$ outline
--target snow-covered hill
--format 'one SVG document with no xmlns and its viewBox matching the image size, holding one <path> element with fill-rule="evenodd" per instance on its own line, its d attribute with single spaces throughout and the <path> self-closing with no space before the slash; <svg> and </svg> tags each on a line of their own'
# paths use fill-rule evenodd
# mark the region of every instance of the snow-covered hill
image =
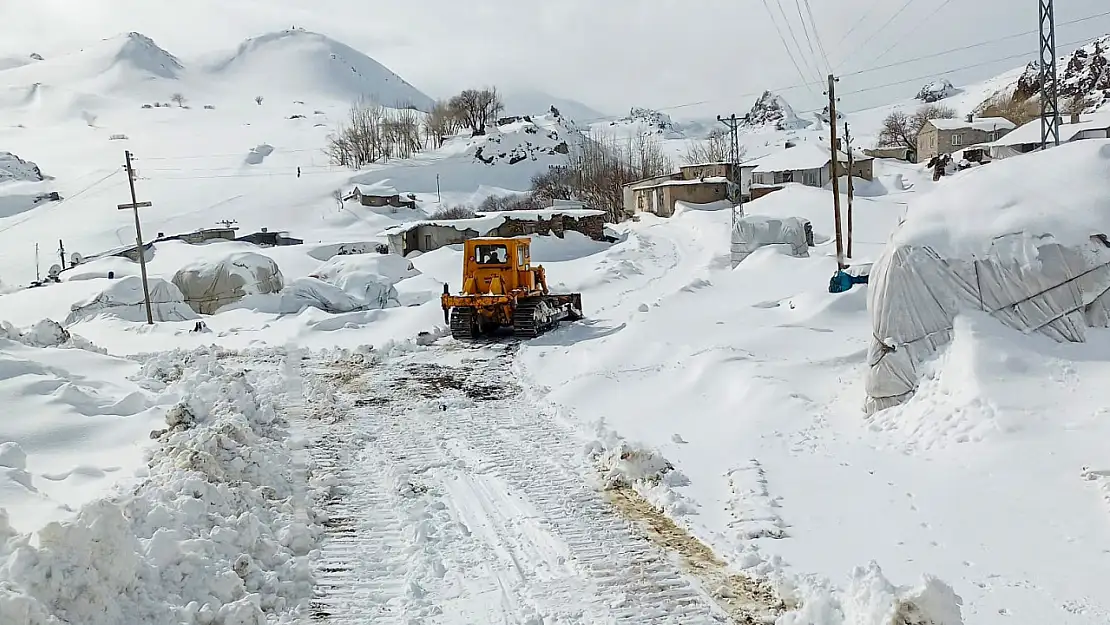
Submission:
<svg viewBox="0 0 1110 625">
<path fill-rule="evenodd" d="M 555 96 L 535 89 L 512 90 L 502 93 L 502 99 L 505 106 L 505 115 L 540 115 L 549 113 L 553 105 L 562 116 L 576 122 L 585 124 L 605 118 L 605 114 L 577 100 Z"/>
<path fill-rule="evenodd" d="M 224 91 L 249 91 L 263 96 L 297 94 L 304 100 L 322 97 L 351 102 L 362 95 L 386 106 L 397 108 L 413 107 L 427 112 L 433 104 L 433 100 L 390 70 L 361 52 L 321 34 L 300 29 L 293 29 L 267 34 L 244 41 L 234 52 L 208 63 L 202 70 L 203 81 L 210 87 Z"/>
<path fill-rule="evenodd" d="M 44 176 L 39 168 L 35 163 L 27 161 L 9 152 L 0 152 L 0 184 L 12 181 L 35 182 L 39 182 L 44 180 Z"/>
<path fill-rule="evenodd" d="M 113 37 L 49 59 L 20 64 L 0 72 L 0 107 L 50 121 L 80 117 L 92 126 L 92 116 L 120 108 L 119 101 L 167 103 L 176 92 L 191 100 L 203 98 L 210 101 L 269 99 L 349 103 L 360 97 L 369 97 L 389 107 L 428 110 L 433 102 L 431 98 L 365 54 L 319 33 L 296 29 L 265 34 L 245 41 L 233 51 L 209 54 L 192 61 L 181 60 L 146 36 L 133 32 Z"/>
<path fill-rule="evenodd" d="M 801 119 L 783 97 L 770 91 L 765 91 L 744 118 L 743 125 L 747 130 L 764 130 L 769 127 L 778 130 L 796 130 L 810 126 L 813 122 Z"/>
<path fill-rule="evenodd" d="M 72 90 L 83 90 L 94 94 L 115 93 L 132 91 L 138 86 L 151 81 L 174 81 L 182 76 L 184 67 L 179 59 L 160 47 L 150 38 L 134 31 L 89 45 L 65 55 L 26 64 L 0 72 L 0 87 L 14 88 L 41 85 Z"/>
</svg>

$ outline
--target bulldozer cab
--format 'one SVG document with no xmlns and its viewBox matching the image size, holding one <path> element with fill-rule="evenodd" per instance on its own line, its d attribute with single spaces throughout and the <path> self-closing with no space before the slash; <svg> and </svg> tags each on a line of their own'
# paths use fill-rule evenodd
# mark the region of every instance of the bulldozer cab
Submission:
<svg viewBox="0 0 1110 625">
<path fill-rule="evenodd" d="M 464 245 L 463 294 L 507 293 L 520 288 L 530 289 L 534 288 L 534 280 L 530 279 L 530 239 L 526 237 L 518 238 L 478 238 L 467 240 Z"/>
</svg>

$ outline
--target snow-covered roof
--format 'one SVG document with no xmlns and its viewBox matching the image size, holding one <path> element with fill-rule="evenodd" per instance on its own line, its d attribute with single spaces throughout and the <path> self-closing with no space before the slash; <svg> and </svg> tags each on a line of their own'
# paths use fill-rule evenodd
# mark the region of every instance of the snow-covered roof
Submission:
<svg viewBox="0 0 1110 625">
<path fill-rule="evenodd" d="M 557 215 L 576 219 L 594 216 L 602 216 L 606 213 L 600 210 L 592 209 L 570 209 L 550 208 L 546 209 L 513 211 L 494 211 L 477 213 L 477 217 L 462 219 L 430 219 L 407 222 L 389 227 L 380 234 L 385 236 L 403 233 L 417 227 L 427 225 L 453 228 L 461 231 L 471 229 L 477 231 L 483 235 L 503 225 L 507 219 L 528 220 L 547 220 Z"/>
<path fill-rule="evenodd" d="M 762 157 L 754 171 L 759 173 L 812 170 L 828 166 L 830 159 L 830 150 L 811 143 L 805 143 Z M 847 155 L 838 152 L 838 160 L 847 161 Z"/>
<path fill-rule="evenodd" d="M 1060 128 L 1060 140 L 1065 143 L 1074 140 L 1079 133 L 1089 130 L 1098 130 L 1110 128 L 1110 113 L 1082 114 L 1078 124 L 1070 123 L 1070 117 L 1066 116 L 1062 118 Z M 1039 144 L 1041 140 L 1041 119 L 1034 119 L 990 144 L 996 146 L 1012 146 L 1030 144 Z"/>
<path fill-rule="evenodd" d="M 997 238 L 1016 233 L 1032 238 L 1051 235 L 1051 240 L 1066 246 L 1086 244 L 1092 235 L 1105 233 L 1110 222 L 1110 155 L 1110 139 L 1092 139 L 1065 144 L 1053 149 L 995 162 L 989 166 L 962 173 L 911 202 L 904 222 L 891 238 L 895 246 L 908 245 L 931 248 L 943 258 L 967 258 L 986 255 Z M 1018 246 L 1013 249 L 1018 254 L 1026 253 Z"/>
<path fill-rule="evenodd" d="M 958 130 L 969 129 L 987 132 L 998 130 L 1012 130 L 1017 126 L 1007 119 L 1000 117 L 985 117 L 981 118 L 973 118 L 970 122 L 965 118 L 941 119 L 931 119 L 927 121 L 939 130 Z"/>
<path fill-rule="evenodd" d="M 708 183 L 719 184 L 728 182 L 727 178 L 723 176 L 714 176 L 697 179 L 685 180 L 671 180 L 662 182 L 652 186 L 675 186 L 694 185 Z"/>
</svg>

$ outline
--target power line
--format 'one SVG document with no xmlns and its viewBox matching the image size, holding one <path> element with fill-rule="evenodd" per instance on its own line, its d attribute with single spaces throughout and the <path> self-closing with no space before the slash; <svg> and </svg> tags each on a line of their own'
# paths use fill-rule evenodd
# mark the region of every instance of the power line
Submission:
<svg viewBox="0 0 1110 625">
<path fill-rule="evenodd" d="M 953 1 L 954 0 L 946 0 L 924 18 L 915 22 L 913 27 L 917 28 L 926 23 Z M 902 36 L 900 36 L 892 42 L 890 46 L 877 55 L 875 55 L 875 58 L 882 58 L 889 52 L 902 43 Z"/>
<path fill-rule="evenodd" d="M 830 59 L 824 46 L 817 26 L 817 22 L 814 16 L 810 0 L 804 0 L 805 5 L 813 31 L 814 36 L 816 40 L 823 59 L 825 60 L 826 67 L 831 74 L 832 68 Z"/>
<path fill-rule="evenodd" d="M 816 97 L 817 94 L 812 89 L 805 73 L 801 69 L 792 52 L 776 20 L 767 0 L 761 0 L 768 15 L 771 20 L 792 64 L 793 64 L 799 76 L 810 93 Z"/>
<path fill-rule="evenodd" d="M 80 196 L 121 172 L 113 169 L 110 173 L 85 187 L 73 194 L 64 198 L 58 202 L 50 204 L 40 211 L 29 211 L 26 217 L 0 228 L 0 233 L 10 230 L 30 220 L 41 216 L 46 212 L 57 208 L 69 201 Z"/>
<path fill-rule="evenodd" d="M 1030 30 L 1004 36 L 994 39 L 981 41 L 976 43 L 944 50 L 904 60 L 847 73 L 839 74 L 843 76 L 859 75 L 903 65 L 914 62 L 938 57 L 957 52 L 964 51 L 1029 35 L 1038 35 L 1040 30 Z M 1057 26 L 1074 24 L 1110 16 L 1110 11 L 1063 22 L 1057 22 Z"/>
<path fill-rule="evenodd" d="M 862 50 L 877 36 L 881 33 L 898 17 L 906 10 L 913 0 L 906 0 L 902 6 L 885 22 L 868 37 L 865 41 L 855 48 L 854 52 L 846 57 L 837 65 L 837 70 L 841 67 L 858 52 Z"/>
<path fill-rule="evenodd" d="M 862 12 L 861 16 L 836 44 L 836 48 L 840 48 L 843 43 L 849 38 L 875 9 L 885 1 L 883 0 L 876 0 L 866 11 Z"/>
<path fill-rule="evenodd" d="M 790 20 L 786 14 L 783 4 L 783 0 L 774 0 L 786 26 L 787 31 L 798 52 L 798 58 L 800 58 L 808 71 L 812 68 L 807 58 L 804 50 L 800 44 Z M 816 56 L 814 52 L 812 55 L 816 68 L 814 76 L 819 78 L 821 74 L 819 64 L 816 64 Z M 808 37 L 803 24 L 803 33 Z M 812 43 L 809 44 L 812 52 Z"/>
<path fill-rule="evenodd" d="M 794 0 L 796 10 L 800 24 L 812 57 L 819 73 L 822 71 L 820 62 L 821 58 L 815 48 L 813 38 L 810 34 L 806 19 L 803 12 L 801 0 Z M 825 59 L 826 66 L 825 71 L 829 71 L 828 61 Z M 781 10 L 781 0 L 779 0 L 780 5 Z"/>
<path fill-rule="evenodd" d="M 849 92 L 849 94 L 863 93 L 887 87 L 910 83 L 927 78 L 937 77 L 945 74 L 984 66 L 999 62 L 1028 56 L 1030 53 L 1027 52 L 993 59 L 973 64 L 950 68 L 946 70 L 897 81 L 881 84 L 859 89 Z M 1059 45 L 1068 46 L 1080 44 L 1086 44 L 1101 38 L 1101 36 L 1096 37 L 1064 43 Z"/>
</svg>

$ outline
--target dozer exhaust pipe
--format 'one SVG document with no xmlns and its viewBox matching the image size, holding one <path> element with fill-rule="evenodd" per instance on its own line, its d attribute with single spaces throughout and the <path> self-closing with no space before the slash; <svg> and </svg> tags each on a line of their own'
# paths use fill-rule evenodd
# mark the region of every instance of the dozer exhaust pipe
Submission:
<svg viewBox="0 0 1110 625">
<path fill-rule="evenodd" d="M 444 323 L 450 323 L 449 314 L 449 307 L 444 304 L 443 307 Z M 443 283 L 443 295 L 450 295 L 449 287 L 448 283 Z"/>
</svg>

